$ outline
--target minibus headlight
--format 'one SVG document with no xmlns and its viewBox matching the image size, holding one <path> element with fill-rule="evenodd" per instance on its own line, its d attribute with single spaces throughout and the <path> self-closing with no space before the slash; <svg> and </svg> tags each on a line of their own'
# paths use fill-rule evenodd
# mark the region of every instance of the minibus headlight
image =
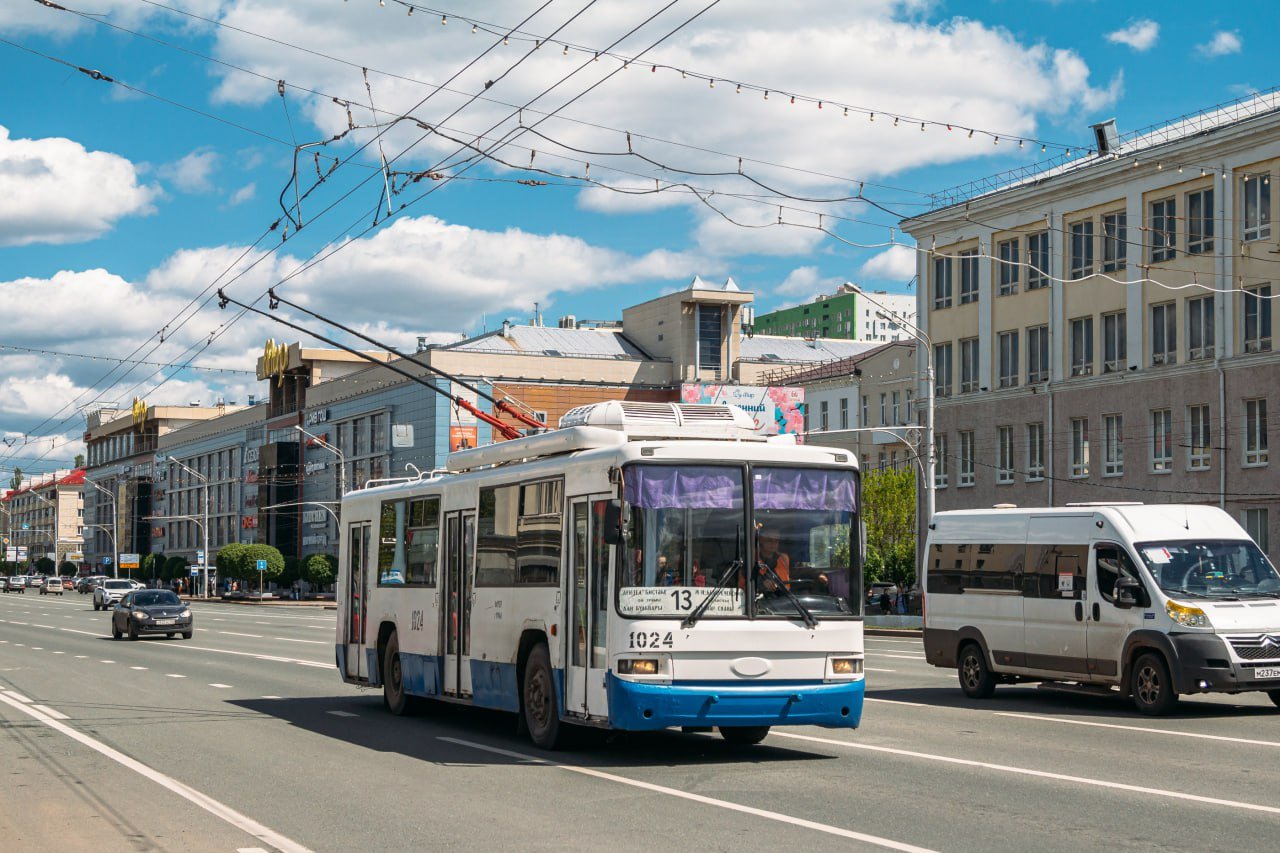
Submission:
<svg viewBox="0 0 1280 853">
<path fill-rule="evenodd" d="M 1187 627 L 1207 628 L 1211 626 L 1208 617 L 1201 608 L 1183 604 L 1170 600 L 1165 605 L 1166 611 L 1170 618 L 1180 625 Z"/>
<path fill-rule="evenodd" d="M 618 674 L 637 675 L 657 675 L 659 670 L 659 662 L 655 659 L 620 659 L 617 663 Z"/>
</svg>

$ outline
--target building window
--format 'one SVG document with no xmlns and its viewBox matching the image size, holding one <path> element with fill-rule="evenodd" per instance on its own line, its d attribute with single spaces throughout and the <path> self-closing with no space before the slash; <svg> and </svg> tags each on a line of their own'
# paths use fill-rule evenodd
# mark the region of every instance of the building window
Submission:
<svg viewBox="0 0 1280 853">
<path fill-rule="evenodd" d="M 839 402 L 839 421 L 841 430 L 845 430 L 849 429 L 849 411 L 848 398 L 841 398 Z"/>
<path fill-rule="evenodd" d="M 1269 284 L 1244 289 L 1243 300 L 1243 351 L 1247 353 L 1271 351 L 1272 346 L 1272 305 L 1271 300 L 1272 288 Z"/>
<path fill-rule="evenodd" d="M 892 406 L 891 410 L 892 414 L 892 423 L 895 425 L 901 425 L 903 422 L 901 415 L 900 405 L 901 395 L 900 391 L 894 390 L 892 393 Z"/>
<path fill-rule="evenodd" d="M 933 306 L 935 310 L 948 308 L 952 306 L 952 258 L 934 258 L 934 293 Z"/>
<path fill-rule="evenodd" d="M 1013 426 L 1000 426 L 998 430 L 998 450 L 997 483 L 1004 484 L 1014 482 L 1014 463 Z"/>
<path fill-rule="evenodd" d="M 868 395 L 861 395 L 861 421 L 859 425 L 861 427 L 866 427 L 870 426 L 869 411 L 869 399 Z"/>
<path fill-rule="evenodd" d="M 959 487 L 973 486 L 975 481 L 974 433 L 970 431 L 959 432 L 960 444 L 960 452 L 958 482 Z"/>
<path fill-rule="evenodd" d="M 723 306 L 700 305 L 698 307 L 698 348 L 697 363 L 700 374 L 705 378 L 720 379 L 722 369 L 723 331 Z"/>
<path fill-rule="evenodd" d="M 1069 467 L 1071 477 L 1087 477 L 1089 473 L 1089 445 L 1088 418 L 1073 418 L 1070 422 L 1071 437 Z"/>
<path fill-rule="evenodd" d="M 1177 360 L 1176 351 L 1177 347 L 1176 332 L 1176 303 L 1170 302 L 1151 306 L 1151 365 L 1175 364 Z"/>
<path fill-rule="evenodd" d="M 1028 457 L 1026 477 L 1028 481 L 1043 479 L 1045 473 L 1044 454 L 1044 428 L 1043 423 L 1027 423 L 1027 453 Z"/>
<path fill-rule="evenodd" d="M 1268 461 L 1267 415 L 1265 399 L 1253 399 L 1245 401 L 1245 446 L 1244 465 L 1249 466 L 1257 466 L 1266 465 Z"/>
<path fill-rule="evenodd" d="M 1049 231 L 1044 231 L 1028 235 L 1027 240 L 1027 263 L 1028 265 L 1026 290 L 1032 290 L 1038 289 L 1048 286 L 1049 256 Z"/>
<path fill-rule="evenodd" d="M 1188 361 L 1206 359 L 1214 357 L 1215 339 L 1214 300 L 1211 295 L 1187 300 Z"/>
<path fill-rule="evenodd" d="M 999 333 L 998 339 L 999 355 L 999 387 L 1004 388 L 1016 387 L 1019 382 L 1020 365 L 1019 356 L 1019 334 L 1017 330 Z"/>
<path fill-rule="evenodd" d="M 1019 243 L 1017 239 L 1002 241 L 997 244 L 998 268 L 998 296 L 1013 295 L 1017 293 L 1020 275 L 1019 258 Z"/>
<path fill-rule="evenodd" d="M 948 484 L 948 473 L 947 436 L 943 434 L 935 435 L 935 465 L 934 480 L 936 489 L 946 488 Z"/>
<path fill-rule="evenodd" d="M 1125 211 L 1102 215 L 1102 272 L 1111 273 L 1124 269 L 1127 263 L 1127 216 Z"/>
<path fill-rule="evenodd" d="M 1032 384 L 1047 381 L 1049 376 L 1049 334 L 1047 324 L 1026 329 L 1028 362 L 1027 383 Z"/>
<path fill-rule="evenodd" d="M 979 353 L 979 342 L 977 338 L 963 340 L 960 342 L 961 352 L 961 393 L 971 393 L 978 391 Z"/>
<path fill-rule="evenodd" d="M 1125 312 L 1116 312 L 1109 314 L 1103 315 L 1102 320 L 1104 340 L 1103 345 L 1103 373 L 1118 372 L 1124 368 L 1127 357 L 1126 332 L 1126 317 Z"/>
<path fill-rule="evenodd" d="M 1242 185 L 1243 205 L 1243 220 L 1242 239 L 1246 241 L 1267 239 L 1271 236 L 1270 221 L 1270 176 L 1266 174 L 1243 175 Z"/>
<path fill-rule="evenodd" d="M 1176 253 L 1176 238 L 1177 232 L 1176 201 L 1172 198 L 1151 202 L 1149 209 L 1150 257 L 1152 264 L 1172 260 Z"/>
<path fill-rule="evenodd" d="M 1253 508 L 1243 510 L 1242 515 L 1243 526 L 1248 534 L 1263 552 L 1269 552 L 1269 513 L 1267 508 Z"/>
<path fill-rule="evenodd" d="M 1188 254 L 1204 254 L 1214 252 L 1214 221 L 1213 217 L 1214 189 L 1209 188 L 1187 194 L 1187 243 L 1186 250 Z"/>
<path fill-rule="evenodd" d="M 829 426 L 828 415 L 828 401 L 822 400 L 819 404 L 819 430 L 824 432 L 828 430 Z"/>
<path fill-rule="evenodd" d="M 1070 320 L 1070 368 L 1072 376 L 1092 375 L 1093 371 L 1093 317 L 1085 317 Z"/>
<path fill-rule="evenodd" d="M 1094 255 L 1094 221 L 1090 219 L 1070 224 L 1069 265 L 1070 278 L 1074 280 L 1086 277 L 1093 273 Z"/>
<path fill-rule="evenodd" d="M 968 250 L 959 253 L 960 283 L 959 304 L 966 304 L 978 301 L 978 280 L 979 262 L 977 250 Z"/>
<path fill-rule="evenodd" d="M 879 394 L 880 400 L 880 425 L 884 426 L 889 424 L 887 403 L 888 397 L 887 393 L 883 392 Z"/>
<path fill-rule="evenodd" d="M 952 393 L 953 372 L 952 367 L 953 352 L 951 343 L 936 344 L 934 356 L 935 390 L 935 395 L 939 397 L 949 397 Z"/>
<path fill-rule="evenodd" d="M 1210 468 L 1211 452 L 1211 441 L 1210 410 L 1208 405 L 1187 406 L 1188 434 L 1188 469 L 1193 470 L 1206 470 Z"/>
<path fill-rule="evenodd" d="M 1103 416 L 1104 436 L 1104 465 L 1103 476 L 1119 476 L 1123 474 L 1123 417 L 1119 414 L 1112 414 Z"/>
<path fill-rule="evenodd" d="M 1167 473 L 1172 471 L 1173 448 L 1172 439 L 1172 409 L 1158 409 L 1151 412 L 1151 472 L 1156 473 Z"/>
</svg>

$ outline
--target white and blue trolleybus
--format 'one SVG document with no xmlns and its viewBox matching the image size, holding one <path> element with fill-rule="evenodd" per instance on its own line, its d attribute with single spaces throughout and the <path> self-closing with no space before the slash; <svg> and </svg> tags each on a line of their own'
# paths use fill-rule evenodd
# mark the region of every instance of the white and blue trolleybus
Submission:
<svg viewBox="0 0 1280 853">
<path fill-rule="evenodd" d="M 382 687 L 386 707 L 400 715 L 427 698 L 515 712 L 536 745 L 553 749 L 569 724 L 624 730 L 716 727 L 731 742 L 756 743 L 778 725 L 858 726 L 864 694 L 859 471 L 853 454 L 843 449 L 798 445 L 791 436 L 758 437 L 748 414 L 734 407 L 612 401 L 571 410 L 556 430 L 453 453 L 444 471 L 398 481 L 372 482 L 342 499 L 336 663 L 348 683 Z"/>
</svg>

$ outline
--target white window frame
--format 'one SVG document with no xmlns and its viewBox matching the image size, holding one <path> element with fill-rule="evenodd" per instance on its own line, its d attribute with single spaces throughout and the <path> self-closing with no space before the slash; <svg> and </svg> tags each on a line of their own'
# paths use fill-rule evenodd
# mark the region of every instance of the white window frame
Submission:
<svg viewBox="0 0 1280 853">
<path fill-rule="evenodd" d="M 845 430 L 849 429 L 849 401 L 847 396 L 839 399 L 839 409 L 840 429 Z"/>
<path fill-rule="evenodd" d="M 1050 249 L 1049 230 L 1027 235 L 1027 277 L 1026 290 L 1032 290 L 1041 289 L 1049 285 Z"/>
<path fill-rule="evenodd" d="M 1150 472 L 1154 474 L 1167 474 L 1173 472 L 1173 446 L 1172 411 L 1169 407 L 1150 410 L 1151 439 L 1150 446 Z"/>
<path fill-rule="evenodd" d="M 1244 400 L 1244 467 L 1262 467 L 1267 465 L 1269 460 L 1269 452 L 1267 431 L 1268 427 L 1266 397 Z"/>
<path fill-rule="evenodd" d="M 1068 223 L 1068 244 L 1069 254 L 1068 261 L 1069 279 L 1076 280 L 1086 278 L 1094 273 L 1094 220 L 1090 218 Z"/>
<path fill-rule="evenodd" d="M 1124 210 L 1105 214 L 1101 217 L 1102 227 L 1102 248 L 1101 271 L 1105 273 L 1112 273 L 1125 269 L 1127 265 L 1127 215 Z"/>
<path fill-rule="evenodd" d="M 1071 376 L 1087 376 L 1093 374 L 1094 352 L 1093 316 L 1073 318 L 1069 322 L 1070 335 L 1069 339 L 1070 353 L 1069 363 Z"/>
<path fill-rule="evenodd" d="M 1014 482 L 1014 453 L 1013 426 L 1001 426 L 997 428 L 998 441 L 997 475 L 996 480 L 997 484 L 1009 484 Z"/>
<path fill-rule="evenodd" d="M 1209 470 L 1211 466 L 1212 450 L 1212 429 L 1209 405 L 1205 404 L 1187 405 L 1187 470 L 1198 471 Z"/>
<path fill-rule="evenodd" d="M 1177 346 L 1176 301 L 1149 305 L 1151 350 L 1150 357 L 1152 366 L 1177 364 Z M 1157 339 L 1163 342 L 1163 348 L 1157 351 Z"/>
<path fill-rule="evenodd" d="M 1214 299 L 1212 294 L 1188 299 L 1185 306 L 1187 333 L 1187 361 L 1210 359 L 1215 356 L 1216 325 Z M 1199 338 L 1199 346 L 1194 345 Z"/>
<path fill-rule="evenodd" d="M 936 434 L 935 439 L 935 469 L 934 476 L 935 488 L 944 490 L 948 485 L 948 475 L 947 438 L 946 434 Z"/>
<path fill-rule="evenodd" d="M 1267 173 L 1243 174 L 1241 195 L 1242 213 L 1242 240 L 1246 242 L 1269 239 L 1271 235 L 1270 186 L 1270 175 Z"/>
<path fill-rule="evenodd" d="M 952 342 L 947 342 L 934 345 L 935 397 L 950 397 L 953 392 L 953 377 L 954 371 L 953 359 L 954 351 Z"/>
<path fill-rule="evenodd" d="M 819 401 L 819 431 L 826 432 L 829 428 L 829 408 L 827 399 Z"/>
<path fill-rule="evenodd" d="M 1272 348 L 1272 334 L 1273 312 L 1272 287 L 1269 283 L 1245 288 L 1242 297 L 1242 318 L 1241 322 L 1242 348 L 1243 353 L 1269 352 Z"/>
<path fill-rule="evenodd" d="M 1103 373 L 1120 372 L 1127 367 L 1127 345 L 1126 312 L 1120 311 L 1107 313 L 1102 315 L 1102 353 Z"/>
<path fill-rule="evenodd" d="M 1017 238 L 997 242 L 997 296 L 1004 296 L 1015 295 L 1019 292 L 1020 273 L 1019 256 L 1020 242 Z"/>
<path fill-rule="evenodd" d="M 1043 480 L 1045 475 L 1044 448 L 1044 422 L 1027 423 L 1027 456 L 1028 462 L 1026 476 L 1028 482 L 1039 481 Z"/>
<path fill-rule="evenodd" d="M 971 487 L 975 485 L 974 431 L 961 431 L 959 435 L 960 439 L 960 452 L 958 482 L 958 487 Z"/>
<path fill-rule="evenodd" d="M 958 304 L 962 305 L 977 302 L 979 297 L 979 267 L 978 250 L 972 249 L 959 252 L 959 299 Z"/>
<path fill-rule="evenodd" d="M 1027 385 L 1048 381 L 1049 376 L 1049 331 L 1047 324 L 1026 328 L 1027 352 Z"/>
<path fill-rule="evenodd" d="M 1084 478 L 1089 476 L 1089 427 L 1088 418 L 1071 418 L 1070 423 L 1069 474 L 1071 478 Z"/>
<path fill-rule="evenodd" d="M 978 338 L 960 340 L 961 364 L 960 394 L 977 392 L 979 388 L 979 377 L 980 355 Z"/>
<path fill-rule="evenodd" d="M 1102 476 L 1107 477 L 1123 476 L 1124 470 L 1123 415 L 1116 413 L 1103 415 L 1104 451 L 1103 472 Z"/>
<path fill-rule="evenodd" d="M 1019 331 L 1017 329 L 998 333 L 997 339 L 999 360 L 998 387 L 1003 388 L 1013 388 L 1018 386 L 1020 377 Z"/>
<path fill-rule="evenodd" d="M 1187 227 L 1187 238 L 1186 253 L 1193 255 L 1207 254 L 1214 252 L 1214 187 L 1209 187 L 1186 193 Z"/>
<path fill-rule="evenodd" d="M 1150 235 L 1150 250 L 1149 257 L 1151 263 L 1162 263 L 1175 259 L 1177 250 L 1177 225 L 1176 198 L 1170 197 L 1151 201 L 1148 206 L 1149 216 L 1148 231 Z"/>
<path fill-rule="evenodd" d="M 1269 513 L 1267 508 L 1247 508 L 1241 511 L 1241 525 L 1264 553 L 1269 553 Z"/>
<path fill-rule="evenodd" d="M 936 257 L 934 261 L 933 274 L 933 310 L 940 310 L 952 307 L 953 301 L 953 266 L 951 257 Z"/>
</svg>

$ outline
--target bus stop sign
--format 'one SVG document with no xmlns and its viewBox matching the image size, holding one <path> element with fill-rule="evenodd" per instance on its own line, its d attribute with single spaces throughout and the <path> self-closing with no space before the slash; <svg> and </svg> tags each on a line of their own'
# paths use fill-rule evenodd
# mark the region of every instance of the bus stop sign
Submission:
<svg viewBox="0 0 1280 853">
<path fill-rule="evenodd" d="M 263 572 L 267 571 L 267 560 L 263 559 L 256 560 L 256 567 L 258 571 Z"/>
</svg>

